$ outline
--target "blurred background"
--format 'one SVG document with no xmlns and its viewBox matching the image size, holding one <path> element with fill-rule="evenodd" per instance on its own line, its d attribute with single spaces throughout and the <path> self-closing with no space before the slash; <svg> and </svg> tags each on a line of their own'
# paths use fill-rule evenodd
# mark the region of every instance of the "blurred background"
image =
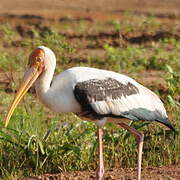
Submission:
<svg viewBox="0 0 180 180">
<path fill-rule="evenodd" d="M 30 52 L 39 45 L 47 46 L 55 52 L 57 59 L 56 74 L 74 66 L 87 66 L 111 70 L 128 75 L 153 91 L 163 100 L 170 120 L 177 130 L 175 134 L 160 124 L 136 122 L 130 125 L 145 133 L 145 138 L 143 158 L 143 168 L 142 179 L 180 179 L 180 142 L 177 135 L 180 130 L 180 37 L 180 0 L 25 0 L 0 0 L 0 115 L 0 179 L 8 179 L 34 176 L 38 179 L 48 177 L 63 179 L 73 179 L 77 176 L 81 179 L 92 179 L 97 165 L 97 143 L 95 134 L 96 128 L 93 123 L 82 121 L 73 114 L 55 114 L 43 106 L 37 99 L 34 89 L 30 90 L 17 108 L 7 129 L 4 126 L 3 122 L 26 68 Z M 130 134 L 112 124 L 107 124 L 104 129 L 104 152 L 106 172 L 105 179 L 136 179 L 136 141 Z M 57 176 L 53 173 L 62 173 Z M 46 173 L 50 175 L 41 175 Z"/>
<path fill-rule="evenodd" d="M 22 0 L 17 0 L 11 1 L 5 0 L 1 0 L 0 7 L 0 12 L 1 14 L 5 13 L 12 14 L 28 14 L 41 15 L 50 16 L 56 18 L 57 18 L 63 14 L 67 16 L 71 15 L 75 13 L 82 12 L 90 13 L 91 11 L 102 12 L 114 13 L 115 14 L 120 13 L 123 11 L 132 11 L 144 13 L 151 13 L 166 14 L 166 16 L 169 14 L 175 15 L 179 15 L 180 10 L 179 8 L 180 4 L 179 0 L 173 0 L 171 1 L 167 0 L 163 0 L 159 1 L 153 0 L 149 1 L 145 0 L 128 0 L 130 1 L 122 0 L 98 0 L 100 1 L 93 0 L 89 1 L 85 0 L 75 0 L 77 1 L 69 0 L 51 0 L 53 1 L 47 0 L 28 0 L 25 2 Z"/>
</svg>

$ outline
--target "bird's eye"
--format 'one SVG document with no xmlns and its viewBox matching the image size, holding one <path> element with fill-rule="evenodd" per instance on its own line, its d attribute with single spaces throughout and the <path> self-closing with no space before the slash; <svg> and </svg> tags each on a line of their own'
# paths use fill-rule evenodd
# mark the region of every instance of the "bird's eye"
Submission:
<svg viewBox="0 0 180 180">
<path fill-rule="evenodd" d="M 36 61 L 39 61 L 37 62 L 41 61 L 41 57 L 36 57 Z"/>
<path fill-rule="evenodd" d="M 36 60 L 37 62 L 41 62 L 42 61 L 42 57 L 38 56 L 37 55 Z"/>
</svg>

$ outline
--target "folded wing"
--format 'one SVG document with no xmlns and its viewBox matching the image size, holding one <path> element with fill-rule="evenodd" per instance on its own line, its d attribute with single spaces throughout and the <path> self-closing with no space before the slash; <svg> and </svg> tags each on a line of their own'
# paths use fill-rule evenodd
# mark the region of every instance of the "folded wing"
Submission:
<svg viewBox="0 0 180 180">
<path fill-rule="evenodd" d="M 108 78 L 103 80 L 97 79 L 93 79 L 77 83 L 74 89 L 74 94 L 76 99 L 80 104 L 82 108 L 82 113 L 83 115 L 92 119 L 100 119 L 101 117 L 105 117 L 126 118 L 132 120 L 137 120 L 158 121 L 166 125 L 170 122 L 167 119 L 167 115 L 163 104 L 160 100 L 157 95 L 156 95 L 151 91 L 143 86 L 139 84 L 128 81 L 123 83 L 116 79 Z"/>
</svg>

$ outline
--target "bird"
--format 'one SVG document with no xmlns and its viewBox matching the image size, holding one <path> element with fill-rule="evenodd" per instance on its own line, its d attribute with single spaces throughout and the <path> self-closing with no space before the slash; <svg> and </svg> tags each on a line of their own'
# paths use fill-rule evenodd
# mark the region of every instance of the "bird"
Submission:
<svg viewBox="0 0 180 180">
<path fill-rule="evenodd" d="M 114 122 L 119 127 L 123 128 L 131 133 L 135 136 L 138 145 L 137 164 L 137 179 L 141 180 L 141 168 L 144 134 L 138 131 L 127 123 L 126 120 L 135 121 L 148 121 L 150 122 L 155 121 L 163 124 L 172 130 L 175 130 L 173 126 L 170 122 L 163 104 L 159 97 L 153 92 L 133 79 L 126 75 L 121 74 L 112 71 L 88 67 L 72 67 L 62 72 L 53 78 L 56 65 L 56 57 L 54 53 L 50 48 L 43 46 L 39 46 L 33 50 L 29 57 L 27 68 L 18 90 L 5 119 L 5 126 L 6 128 L 14 111 L 21 99 L 32 85 L 34 84 L 37 96 L 42 103 L 52 111 L 60 113 L 66 113 L 71 112 L 79 116 L 82 120 L 91 121 L 95 123 L 97 127 L 98 153 L 98 167 L 96 171 L 96 180 L 102 180 L 104 175 L 103 148 L 102 140 L 103 134 L 103 128 L 106 122 Z"/>
</svg>

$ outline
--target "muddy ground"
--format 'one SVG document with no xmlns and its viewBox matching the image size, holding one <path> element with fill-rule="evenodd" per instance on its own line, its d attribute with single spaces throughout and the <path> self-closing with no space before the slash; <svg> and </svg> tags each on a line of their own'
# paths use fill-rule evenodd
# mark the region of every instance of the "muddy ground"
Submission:
<svg viewBox="0 0 180 180">
<path fill-rule="evenodd" d="M 180 0 L 175 0 L 171 1 L 167 0 L 160 1 L 154 0 L 149 1 L 145 0 L 131 0 L 127 1 L 123 0 L 98 0 L 100 1 L 93 0 L 89 1 L 81 0 L 66 0 L 68 1 L 60 0 L 54 0 L 50 1 L 46 0 L 43 1 L 39 0 L 28 0 L 25 2 L 22 0 L 7 1 L 9 0 L 1 0 L 0 7 L 0 22 L 8 22 L 13 24 L 16 28 L 18 33 L 20 33 L 22 37 L 29 37 L 33 36 L 31 32 L 31 26 L 37 26 L 38 22 L 44 22 L 43 26 L 39 26 L 42 30 L 50 28 L 51 24 L 55 24 L 63 22 L 68 22 L 73 25 L 83 19 L 93 25 L 94 24 L 99 21 L 121 20 L 125 20 L 128 18 L 123 15 L 127 11 L 133 12 L 135 16 L 145 15 L 146 16 L 150 16 L 151 14 L 168 26 L 175 26 L 177 31 L 171 32 L 164 31 L 151 34 L 152 33 L 147 33 L 137 32 L 133 34 L 123 34 L 121 35 L 123 42 L 134 43 L 145 43 L 152 40 L 157 40 L 165 36 L 173 37 L 180 40 Z M 72 43 L 81 43 L 82 48 L 75 54 L 72 54 L 72 61 L 85 61 L 90 56 L 104 57 L 104 51 L 102 47 L 104 43 L 108 42 L 110 44 L 114 46 L 119 46 L 119 35 L 107 29 L 102 32 L 94 32 L 92 35 L 91 30 L 85 35 L 82 35 L 81 33 L 73 31 L 73 27 L 66 30 L 62 29 L 61 33 Z M 164 167 L 151 167 L 143 168 L 142 173 L 142 180 L 176 180 L 180 179 L 180 167 L 176 166 L 168 166 Z M 80 171 L 82 172 L 75 172 L 55 174 L 46 174 L 35 177 L 23 178 L 27 180 L 53 180 L 57 179 L 68 180 L 75 180 L 94 179 L 94 172 Z M 132 168 L 128 169 L 111 169 L 107 170 L 104 179 L 109 180 L 121 179 L 124 180 L 136 179 L 136 170 Z M 159 76 L 159 72 L 153 71 L 143 72 L 141 80 L 145 84 L 153 81 L 153 82 L 161 84 L 163 90 L 165 88 L 162 80 Z M 14 42 L 12 45 L 14 50 L 19 47 L 18 42 Z M 89 40 L 94 40 L 95 43 L 92 46 L 88 44 Z M 1 83 L 3 78 L 1 75 Z M 160 82 L 156 82 L 158 78 Z"/>
</svg>

